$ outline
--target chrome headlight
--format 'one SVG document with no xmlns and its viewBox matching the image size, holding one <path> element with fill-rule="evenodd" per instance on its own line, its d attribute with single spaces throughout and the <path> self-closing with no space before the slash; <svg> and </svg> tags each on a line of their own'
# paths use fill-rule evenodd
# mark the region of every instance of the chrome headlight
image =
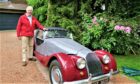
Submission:
<svg viewBox="0 0 140 84">
<path fill-rule="evenodd" d="M 104 64 L 108 64 L 110 61 L 110 57 L 108 55 L 104 55 L 102 59 Z"/>
<path fill-rule="evenodd" d="M 76 63 L 76 64 L 78 68 L 78 69 L 82 69 L 85 68 L 86 64 L 86 62 L 83 58 L 79 58 Z"/>
</svg>

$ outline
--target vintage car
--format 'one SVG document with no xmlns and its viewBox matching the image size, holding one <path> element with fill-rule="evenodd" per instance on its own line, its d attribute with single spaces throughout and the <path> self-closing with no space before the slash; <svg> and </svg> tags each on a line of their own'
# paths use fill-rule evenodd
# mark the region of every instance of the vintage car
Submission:
<svg viewBox="0 0 140 84">
<path fill-rule="evenodd" d="M 47 30 L 43 31 L 44 30 L 37 30 L 35 31 L 34 42 L 34 53 L 36 57 L 40 62 L 40 63 L 44 65 L 44 67 L 48 67 L 49 71 L 50 80 L 52 84 L 81 84 L 93 83 L 97 83 L 101 84 L 108 83 L 111 76 L 114 74 L 118 73 L 118 72 L 115 60 L 112 55 L 108 52 L 104 50 L 97 50 L 93 51 L 80 44 L 72 39 L 72 35 L 64 29 L 63 28 L 53 27 L 48 27 Z"/>
</svg>

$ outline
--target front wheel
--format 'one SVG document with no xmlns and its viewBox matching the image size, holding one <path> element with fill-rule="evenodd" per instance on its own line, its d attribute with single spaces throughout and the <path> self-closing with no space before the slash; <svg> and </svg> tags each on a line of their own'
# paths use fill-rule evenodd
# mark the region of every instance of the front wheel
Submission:
<svg viewBox="0 0 140 84">
<path fill-rule="evenodd" d="M 49 74 L 51 82 L 51 84 L 62 84 L 63 80 L 61 71 L 59 62 L 56 60 L 55 60 L 51 62 L 49 69 Z"/>
</svg>

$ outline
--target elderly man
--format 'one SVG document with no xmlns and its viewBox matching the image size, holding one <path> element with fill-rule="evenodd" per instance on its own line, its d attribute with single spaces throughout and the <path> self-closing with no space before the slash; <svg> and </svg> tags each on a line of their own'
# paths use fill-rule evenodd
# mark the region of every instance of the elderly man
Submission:
<svg viewBox="0 0 140 84">
<path fill-rule="evenodd" d="M 22 62 L 23 64 L 21 65 L 26 66 L 27 64 L 27 56 L 29 60 L 35 60 L 35 58 L 33 56 L 33 41 L 34 31 L 36 28 L 40 28 L 41 30 L 45 30 L 45 29 L 33 15 L 32 17 L 33 8 L 32 6 L 28 6 L 26 9 L 26 13 L 19 18 L 16 30 L 17 30 L 17 36 L 20 41 L 21 39 L 22 45 Z"/>
</svg>

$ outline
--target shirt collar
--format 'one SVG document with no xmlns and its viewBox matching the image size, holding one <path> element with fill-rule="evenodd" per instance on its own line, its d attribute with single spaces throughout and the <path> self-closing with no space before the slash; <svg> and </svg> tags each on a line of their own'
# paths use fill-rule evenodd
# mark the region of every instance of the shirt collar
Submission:
<svg viewBox="0 0 140 84">
<path fill-rule="evenodd" d="M 32 15 L 28 16 L 27 15 L 25 12 L 26 17 L 32 17 Z"/>
</svg>

